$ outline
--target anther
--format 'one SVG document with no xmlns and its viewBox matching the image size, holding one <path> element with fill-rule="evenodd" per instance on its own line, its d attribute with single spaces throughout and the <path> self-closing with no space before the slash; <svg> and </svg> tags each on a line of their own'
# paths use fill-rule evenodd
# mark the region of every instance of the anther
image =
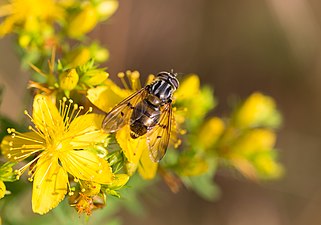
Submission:
<svg viewBox="0 0 321 225">
<path fill-rule="evenodd" d="M 137 71 L 133 71 L 131 74 L 131 78 L 134 79 L 138 79 L 140 77 L 140 73 Z"/>
<path fill-rule="evenodd" d="M 120 72 L 116 75 L 120 78 L 124 78 L 125 74 L 122 72 Z"/>
</svg>

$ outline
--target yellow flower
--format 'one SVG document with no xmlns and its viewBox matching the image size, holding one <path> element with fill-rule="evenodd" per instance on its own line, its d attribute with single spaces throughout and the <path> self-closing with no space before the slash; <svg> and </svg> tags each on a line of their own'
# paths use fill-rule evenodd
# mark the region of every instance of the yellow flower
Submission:
<svg viewBox="0 0 321 225">
<path fill-rule="evenodd" d="M 119 5 L 118 1 L 116 0 L 106 0 L 99 3 L 96 8 L 97 10 L 97 12 L 100 18 L 100 20 L 105 20 L 109 18 L 110 16 L 114 14 L 117 9 Z"/>
<path fill-rule="evenodd" d="M 180 176 L 188 176 L 186 177 L 194 176 L 198 176 L 207 172 L 209 168 L 208 162 L 202 156 L 194 154 L 192 155 L 186 154 L 184 154 L 180 156 L 178 163 L 178 167 L 177 171 Z"/>
<path fill-rule="evenodd" d="M 108 163 L 93 152 L 89 150 L 93 145 L 103 143 L 107 135 L 100 128 L 103 117 L 95 114 L 88 114 L 91 110 L 90 108 L 85 115 L 78 116 L 83 109 L 65 98 L 60 102 L 59 111 L 47 96 L 37 95 L 34 100 L 32 117 L 26 112 L 35 126 L 29 126 L 30 132 L 22 133 L 17 132 L 13 129 L 9 129 L 10 136 L 5 137 L 1 144 L 2 152 L 9 160 L 17 162 L 26 159 L 31 156 L 35 156 L 32 160 L 20 169 L 16 171 L 18 178 L 27 168 L 31 167 L 29 173 L 33 181 L 32 204 L 33 211 L 40 214 L 44 214 L 59 204 L 64 198 L 70 185 L 68 178 L 68 174 L 72 176 L 76 182 L 81 180 L 95 182 L 101 184 L 108 184 L 112 182 L 113 176 L 111 169 Z M 74 194 L 71 190 L 68 194 Z"/>
<path fill-rule="evenodd" d="M 268 126 L 275 127 L 279 125 L 281 119 L 279 114 L 276 109 L 275 101 L 270 97 L 257 92 L 252 94 L 251 96 L 247 98 L 235 115 L 235 125 L 241 128 L 247 128 L 261 126 Z"/>
<path fill-rule="evenodd" d="M 0 36 L 6 35 L 12 31 L 15 25 L 19 26 L 23 26 L 26 31 L 37 31 L 40 29 L 42 29 L 41 24 L 46 20 L 60 19 L 63 15 L 63 12 L 55 0 L 11 0 L 9 4 L 4 5 L 0 7 L 0 16 L 6 16 L 6 17 L 0 26 Z"/>
<path fill-rule="evenodd" d="M 203 148 L 205 150 L 209 148 L 214 146 L 218 139 L 219 139 L 225 128 L 225 124 L 224 123 L 221 119 L 217 117 L 213 117 L 206 121 L 201 128 L 198 134 L 197 138 L 199 142 L 199 146 Z"/>
<path fill-rule="evenodd" d="M 281 165 L 277 163 L 275 159 L 276 151 L 274 148 L 276 137 L 275 133 L 270 130 L 264 129 L 255 129 L 247 132 L 237 139 L 235 143 L 232 145 L 227 157 L 236 168 L 244 175 L 252 179 L 263 178 L 274 178 L 279 177 L 282 173 L 282 169 Z"/>
<path fill-rule="evenodd" d="M 70 23 L 68 24 L 67 33 L 70 37 L 75 38 L 79 37 L 85 34 L 90 31 L 97 25 L 98 21 L 98 14 L 94 6 L 88 4 L 84 6 L 84 7 L 79 13 L 72 18 L 71 19 Z"/>
<path fill-rule="evenodd" d="M 239 138 L 236 142 L 232 147 L 234 153 L 243 154 L 241 155 L 249 156 L 256 153 L 260 151 L 264 151 L 268 149 L 270 149 L 274 147 L 276 141 L 276 137 L 275 133 L 270 130 L 266 129 L 255 129 L 247 132 Z"/>
</svg>

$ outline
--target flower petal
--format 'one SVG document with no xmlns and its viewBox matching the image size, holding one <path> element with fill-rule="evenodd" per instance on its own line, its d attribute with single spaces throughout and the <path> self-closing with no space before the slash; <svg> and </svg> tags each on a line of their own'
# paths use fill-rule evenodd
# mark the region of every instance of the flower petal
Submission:
<svg viewBox="0 0 321 225">
<path fill-rule="evenodd" d="M 58 164 L 58 158 L 47 155 L 43 155 L 37 163 L 37 166 L 34 178 L 32 196 L 32 208 L 35 213 L 44 214 L 50 210 L 56 207 L 64 198 L 67 192 L 67 188 L 68 176 L 64 169 Z"/>
<path fill-rule="evenodd" d="M 194 74 L 192 74 L 188 76 L 181 82 L 180 86 L 174 94 L 174 98 L 176 99 L 177 98 L 181 100 L 191 99 L 195 98 L 195 94 L 196 95 L 199 93 L 200 89 L 200 81 L 198 76 Z"/>
<path fill-rule="evenodd" d="M 145 149 L 142 153 L 138 167 L 138 171 L 142 178 L 147 179 L 153 179 L 155 176 L 157 171 L 158 165 L 158 163 L 153 162 L 150 157 L 148 149 Z"/>
<path fill-rule="evenodd" d="M 87 98 L 97 107 L 102 110 L 106 112 L 108 112 L 117 104 L 131 94 L 131 91 L 119 88 L 115 83 L 108 79 L 105 82 L 106 86 L 99 86 L 95 88 L 89 89 L 87 93 Z"/>
<path fill-rule="evenodd" d="M 0 181 L 0 199 L 4 197 L 6 192 L 6 187 L 4 183 L 2 182 L 4 181 Z"/>
<path fill-rule="evenodd" d="M 148 149 L 148 147 L 146 141 L 146 136 L 137 138 L 138 139 L 132 139 L 130 136 L 130 130 L 128 126 L 124 126 L 123 128 L 119 130 L 116 134 L 116 137 L 117 141 L 122 149 L 122 150 L 128 161 L 127 167 L 127 171 L 130 176 L 134 173 L 137 168 L 140 159 L 143 151 Z"/>
<path fill-rule="evenodd" d="M 1 145 L 2 154 L 11 161 L 21 161 L 28 157 L 32 154 L 36 152 L 44 149 L 43 143 L 43 139 L 37 134 L 33 132 L 28 132 L 20 134 L 15 134 L 15 136 L 9 135 L 3 138 Z"/>
<path fill-rule="evenodd" d="M 59 158 L 61 162 L 63 167 L 72 175 L 77 178 L 102 184 L 108 184 L 112 182 L 113 178 L 112 170 L 107 161 L 103 159 L 98 157 L 97 155 L 92 152 L 85 150 L 80 150 L 78 151 L 72 150 L 70 151 L 65 151 L 60 153 Z"/>
<path fill-rule="evenodd" d="M 36 126 L 37 127 L 47 135 L 52 136 L 57 136 L 54 134 L 63 134 L 64 124 L 63 119 L 60 115 L 58 110 L 54 104 L 50 101 L 49 97 L 42 95 L 36 95 L 34 99 L 33 106 L 33 121 Z"/>
<path fill-rule="evenodd" d="M 107 139 L 108 134 L 104 132 L 101 128 L 102 121 L 104 117 L 103 115 L 93 114 L 88 114 L 86 115 L 80 116 L 74 119 L 71 123 L 67 132 L 66 137 L 71 138 L 71 142 L 70 143 L 74 146 L 79 146 L 77 147 L 89 145 L 92 143 L 96 143 L 103 142 Z"/>
</svg>

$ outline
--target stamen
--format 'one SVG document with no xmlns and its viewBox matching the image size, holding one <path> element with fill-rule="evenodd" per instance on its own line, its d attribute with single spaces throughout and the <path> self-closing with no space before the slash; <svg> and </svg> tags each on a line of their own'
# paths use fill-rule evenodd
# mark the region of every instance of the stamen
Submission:
<svg viewBox="0 0 321 225">
<path fill-rule="evenodd" d="M 125 79 L 124 80 L 125 74 L 122 72 L 118 73 L 117 75 L 121 81 L 124 87 L 124 88 L 129 90 L 130 89 Z"/>
<path fill-rule="evenodd" d="M 148 85 L 154 81 L 155 77 L 153 74 L 149 74 L 147 78 L 146 85 Z"/>
<path fill-rule="evenodd" d="M 76 118 L 78 117 L 80 113 L 84 108 L 83 106 L 79 106 L 78 109 L 79 109 L 75 116 L 73 117 Z"/>
<path fill-rule="evenodd" d="M 76 118 L 75 116 L 74 118 L 74 115 L 77 109 L 78 109 L 78 105 L 76 104 L 74 104 L 73 107 L 73 109 L 69 117 L 68 124 L 70 124 L 72 120 Z"/>
<path fill-rule="evenodd" d="M 180 146 L 182 142 L 181 139 L 178 139 L 176 143 L 174 144 L 174 148 L 176 148 L 176 149 Z"/>
<path fill-rule="evenodd" d="M 39 159 L 42 155 L 43 154 L 39 154 L 39 155 L 25 165 L 18 170 L 15 171 L 15 173 L 17 173 L 20 178 L 20 175 L 24 173 L 27 168 L 33 163 Z M 49 166 L 47 170 L 51 167 Z"/>
<path fill-rule="evenodd" d="M 19 132 L 14 133 L 15 135 L 15 137 L 20 139 L 29 141 L 41 144 L 45 144 L 43 142 L 32 138 L 30 138 L 23 134 Z M 30 125 L 28 128 L 33 131 L 39 135 L 37 131 L 35 131 Z"/>
<path fill-rule="evenodd" d="M 62 117 L 63 118 L 64 118 L 65 112 L 67 107 L 65 103 L 66 103 L 67 99 L 68 98 L 64 97 L 62 98 L 62 102 L 61 106 L 62 104 L 60 113 Z"/>
<path fill-rule="evenodd" d="M 140 75 L 138 71 L 133 71 L 132 73 L 128 74 L 130 82 L 131 82 L 131 86 L 132 90 L 136 91 L 140 89 L 141 87 L 140 78 L 139 80 Z"/>
<path fill-rule="evenodd" d="M 66 113 L 67 119 L 70 111 L 71 105 L 73 102 L 74 101 L 70 99 L 69 102 L 68 109 Z"/>
<path fill-rule="evenodd" d="M 28 117 L 30 117 L 28 118 L 32 121 L 30 122 L 34 122 L 33 118 L 32 117 L 28 112 L 27 110 L 24 110 L 24 114 Z"/>
<path fill-rule="evenodd" d="M 45 139 L 45 137 L 43 133 L 42 133 L 36 125 L 35 128 L 37 129 L 35 129 L 31 126 L 29 126 L 28 129 L 32 131 L 42 138 Z M 42 141 L 41 143 L 43 143 Z"/>
</svg>

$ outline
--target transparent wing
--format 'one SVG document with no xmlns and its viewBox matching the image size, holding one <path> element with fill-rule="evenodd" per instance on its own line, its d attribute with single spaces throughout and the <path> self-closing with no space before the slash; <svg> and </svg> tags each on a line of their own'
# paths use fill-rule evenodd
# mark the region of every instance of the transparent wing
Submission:
<svg viewBox="0 0 321 225">
<path fill-rule="evenodd" d="M 145 97 L 146 93 L 146 90 L 147 89 L 143 88 L 128 97 L 115 106 L 105 117 L 102 123 L 102 128 L 108 133 L 113 133 L 117 131 L 121 128 L 126 124 L 128 124 L 130 119 L 131 113 L 137 103 Z"/>
<path fill-rule="evenodd" d="M 161 115 L 158 123 L 152 129 L 147 132 L 147 142 L 150 154 L 151 159 L 155 162 L 157 162 L 161 160 L 165 154 L 166 151 L 169 143 L 171 127 L 172 113 L 172 107 L 170 102 L 163 107 Z"/>
</svg>

